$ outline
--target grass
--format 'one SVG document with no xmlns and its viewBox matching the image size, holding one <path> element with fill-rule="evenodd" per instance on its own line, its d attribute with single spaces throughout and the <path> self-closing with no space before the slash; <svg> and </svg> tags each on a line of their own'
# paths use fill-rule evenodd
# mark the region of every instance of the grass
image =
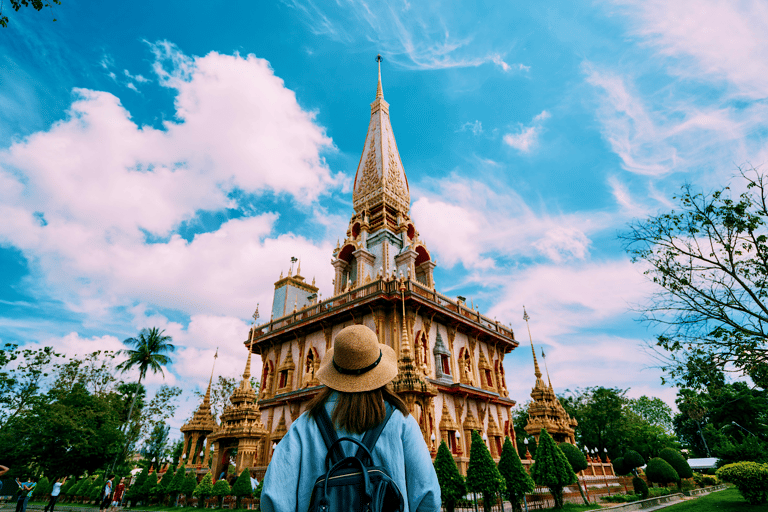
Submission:
<svg viewBox="0 0 768 512">
<path fill-rule="evenodd" d="M 767 509 L 765 504 L 759 505 L 751 505 L 744 499 L 736 488 L 730 488 L 725 490 L 712 493 L 701 497 L 697 499 L 688 501 L 665 508 L 665 512 L 759 512 L 765 512 Z"/>
</svg>

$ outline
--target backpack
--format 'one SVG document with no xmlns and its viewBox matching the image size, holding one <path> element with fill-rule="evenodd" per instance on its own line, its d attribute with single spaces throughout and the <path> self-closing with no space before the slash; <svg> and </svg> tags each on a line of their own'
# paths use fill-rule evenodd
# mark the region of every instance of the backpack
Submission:
<svg viewBox="0 0 768 512">
<path fill-rule="evenodd" d="M 401 491 L 388 472 L 382 467 L 373 465 L 372 452 L 375 444 L 394 411 L 393 407 L 385 402 L 387 413 L 385 419 L 381 424 L 365 433 L 362 443 L 350 437 L 338 438 L 332 423 L 324 407 L 316 419 L 322 437 L 328 449 L 325 462 L 326 473 L 318 478 L 314 484 L 310 501 L 309 512 L 402 512 L 404 508 L 404 499 Z M 341 442 L 351 442 L 359 446 L 355 456 L 345 457 L 340 445 Z"/>
</svg>

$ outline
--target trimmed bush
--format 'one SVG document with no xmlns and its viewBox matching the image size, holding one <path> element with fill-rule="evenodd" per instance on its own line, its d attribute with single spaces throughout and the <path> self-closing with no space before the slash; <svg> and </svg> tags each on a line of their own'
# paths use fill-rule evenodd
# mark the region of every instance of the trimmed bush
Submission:
<svg viewBox="0 0 768 512">
<path fill-rule="evenodd" d="M 177 496 L 181 494 L 184 482 L 186 472 L 185 465 L 182 463 L 177 469 L 173 477 L 167 486 L 166 491 L 171 497 L 171 501 L 175 504 Z"/>
<path fill-rule="evenodd" d="M 203 509 L 205 499 L 211 496 L 213 491 L 213 487 L 212 472 L 207 472 L 195 489 L 193 495 L 198 498 L 198 506 Z"/>
<path fill-rule="evenodd" d="M 614 471 L 616 475 L 621 475 L 621 476 L 629 474 L 632 468 L 628 468 L 624 462 L 624 457 L 618 457 L 612 460 L 612 464 Z"/>
<path fill-rule="evenodd" d="M 187 499 L 192 498 L 195 490 L 198 484 L 195 472 L 191 471 L 186 474 L 182 487 L 182 494 L 184 494 Z"/>
<path fill-rule="evenodd" d="M 37 484 L 33 490 L 33 495 L 37 498 L 43 497 L 51 492 L 52 486 L 49 481 L 46 477 L 42 477 L 37 483 Z"/>
<path fill-rule="evenodd" d="M 633 485 L 634 493 L 640 496 L 640 499 L 647 499 L 649 495 L 649 491 L 648 487 L 646 483 L 641 477 L 635 476 L 632 481 Z"/>
<path fill-rule="evenodd" d="M 643 457 L 637 452 L 633 450 L 628 450 L 624 455 L 623 462 L 624 466 L 628 468 L 628 472 L 632 472 L 636 477 L 637 475 L 636 467 L 637 468 L 645 465 L 645 461 Z"/>
<path fill-rule="evenodd" d="M 459 472 L 456 463 L 444 439 L 438 449 L 434 464 L 435 469 L 441 490 L 441 499 L 443 504 L 448 512 L 453 512 L 455 507 L 456 501 L 464 496 L 467 492 L 467 487 L 463 477 Z"/>
<path fill-rule="evenodd" d="M 221 506 L 224 497 L 230 495 L 232 490 L 228 482 L 224 479 L 220 479 L 214 483 L 212 488 L 211 495 L 219 498 L 219 506 Z"/>
<path fill-rule="evenodd" d="M 563 488 L 577 481 L 575 474 L 563 452 L 555 443 L 546 430 L 542 429 L 540 433 L 536 459 L 531 469 L 531 475 L 536 483 L 549 489 L 554 499 L 556 509 L 563 508 Z"/>
<path fill-rule="evenodd" d="M 157 476 L 157 472 L 151 472 L 147 477 L 145 481 L 141 487 L 138 491 L 139 495 L 138 499 L 142 501 L 147 506 L 152 495 L 152 490 L 157 486 L 158 480 Z"/>
<path fill-rule="evenodd" d="M 506 489 L 506 496 L 512 505 L 513 509 L 517 512 L 522 510 L 521 505 L 524 495 L 533 491 L 535 487 L 534 481 L 523 467 L 519 456 L 509 437 L 506 436 L 498 466 L 499 471 L 505 481 Z"/>
<path fill-rule="evenodd" d="M 764 464 L 748 461 L 744 461 L 725 465 L 716 471 L 716 476 L 724 481 L 735 484 L 742 495 L 750 504 L 755 505 L 763 504 L 768 502 L 768 464 Z"/>
<path fill-rule="evenodd" d="M 647 464 L 645 472 L 647 477 L 650 482 L 666 486 L 671 483 L 679 482 L 680 478 L 676 471 L 668 462 L 661 458 L 653 458 Z"/>
<path fill-rule="evenodd" d="M 569 443 L 565 442 L 558 445 L 563 452 L 572 468 L 575 473 L 585 470 L 589 467 L 585 456 L 577 447 Z M 576 483 L 585 505 L 589 504 L 577 477 Z"/>
<path fill-rule="evenodd" d="M 250 472 L 246 469 L 244 469 L 239 476 L 232 487 L 231 492 L 236 498 L 236 508 L 240 508 L 240 503 L 242 498 L 253 494 L 250 477 Z"/>
<path fill-rule="evenodd" d="M 505 483 L 484 442 L 477 431 L 472 431 L 471 440 L 470 458 L 467 473 L 467 487 L 469 491 L 482 494 L 483 498 L 483 507 L 486 512 L 490 512 L 498 494 L 505 492 Z"/>
<path fill-rule="evenodd" d="M 263 488 L 264 479 L 262 479 L 259 483 L 255 491 L 254 492 L 254 498 L 260 500 L 261 495 Z"/>
<path fill-rule="evenodd" d="M 125 495 L 125 499 L 130 503 L 131 507 L 135 506 L 137 501 L 139 501 L 140 497 L 140 491 L 147 479 L 148 473 L 146 469 L 140 472 L 133 483 L 127 491 Z"/>
<path fill-rule="evenodd" d="M 692 478 L 693 472 L 685 459 L 680 452 L 671 448 L 665 448 L 660 451 L 659 456 L 661 458 L 668 462 L 675 470 L 679 477 L 678 482 L 678 488 L 682 490 L 681 483 L 682 479 Z"/>
</svg>

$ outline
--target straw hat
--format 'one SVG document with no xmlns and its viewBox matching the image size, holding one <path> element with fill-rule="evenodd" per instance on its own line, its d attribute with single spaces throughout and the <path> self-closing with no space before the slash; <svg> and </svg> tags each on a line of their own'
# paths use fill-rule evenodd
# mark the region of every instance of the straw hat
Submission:
<svg viewBox="0 0 768 512">
<path fill-rule="evenodd" d="M 342 392 L 358 392 L 369 391 L 380 388 L 394 379 L 398 372 L 396 352 L 390 347 L 379 343 L 377 336 L 371 329 L 363 325 L 352 325 L 341 330 L 336 336 L 333 347 L 327 351 L 316 374 L 318 380 L 330 388 Z"/>
</svg>

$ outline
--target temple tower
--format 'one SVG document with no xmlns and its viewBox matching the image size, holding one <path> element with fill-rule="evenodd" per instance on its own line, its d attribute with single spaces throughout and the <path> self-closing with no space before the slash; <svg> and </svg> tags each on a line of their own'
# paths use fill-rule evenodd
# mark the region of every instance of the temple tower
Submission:
<svg viewBox="0 0 768 512">
<path fill-rule="evenodd" d="M 218 429 L 218 425 L 212 413 L 211 406 L 211 391 L 213 372 L 215 365 L 215 361 L 218 356 L 216 351 L 214 358 L 214 363 L 206 392 L 203 401 L 190 420 L 179 429 L 184 434 L 184 446 L 182 454 L 182 458 L 188 467 L 196 465 L 202 467 L 207 465 L 211 447 L 211 435 Z"/>
<path fill-rule="evenodd" d="M 536 379 L 531 394 L 532 401 L 529 406 L 528 411 L 529 417 L 528 422 L 524 429 L 526 433 L 535 437 L 537 444 L 542 427 L 543 427 L 556 443 L 566 442 L 575 445 L 575 428 L 579 423 L 569 416 L 555 394 L 548 375 L 548 385 L 543 382 L 528 324 L 529 317 L 525 309 L 523 318 L 527 323 L 532 352 Z"/>
<path fill-rule="evenodd" d="M 314 373 L 338 331 L 351 324 L 364 324 L 376 332 L 380 343 L 393 347 L 399 358 L 399 373 L 391 386 L 403 399 L 420 426 L 426 442 L 434 455 L 441 440 L 448 442 L 461 469 L 466 471 L 473 428 L 487 435 L 492 456 L 498 459 L 505 434 L 515 439 L 510 410 L 516 403 L 508 397 L 503 368 L 503 357 L 518 346 L 511 329 L 467 307 L 463 300 L 450 298 L 436 291 L 433 273 L 435 264 L 409 215 L 410 197 L 408 182 L 391 126 L 389 105 L 384 99 L 379 55 L 377 87 L 368 128 L 353 186 L 353 212 L 344 237 L 333 252 L 334 280 L 332 292 L 322 301 L 316 288 L 302 288 L 304 281 L 280 279 L 276 282 L 273 316 L 268 323 L 252 328 L 247 345 L 253 340 L 252 351 L 262 356 L 262 382 L 258 403 L 268 438 L 266 448 L 258 453 L 256 466 L 267 466 L 273 449 L 320 388 Z M 294 302 L 280 291 L 278 284 L 296 288 Z"/>
</svg>

